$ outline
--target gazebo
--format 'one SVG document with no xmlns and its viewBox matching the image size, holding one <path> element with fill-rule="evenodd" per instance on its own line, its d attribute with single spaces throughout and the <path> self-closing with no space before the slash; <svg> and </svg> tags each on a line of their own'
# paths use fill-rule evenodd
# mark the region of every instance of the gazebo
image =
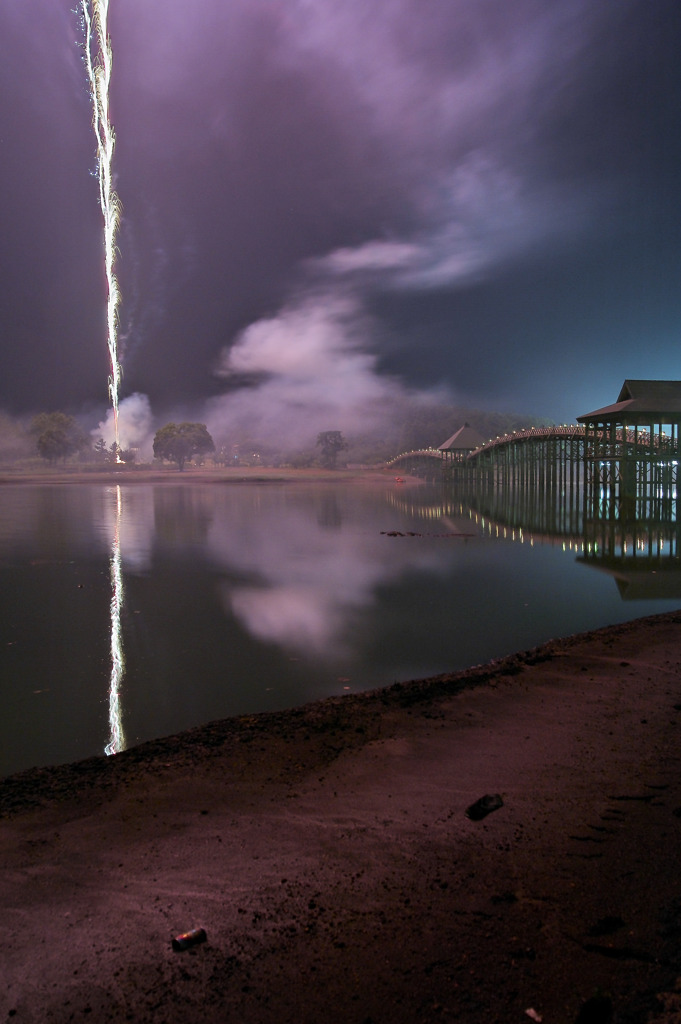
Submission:
<svg viewBox="0 0 681 1024">
<path fill-rule="evenodd" d="M 576 418 L 585 428 L 584 450 L 587 497 L 593 501 L 593 508 L 612 516 L 630 514 L 637 518 L 676 518 L 677 471 L 680 454 L 679 433 L 681 422 L 681 381 L 653 380 L 625 380 L 616 403 Z"/>
<path fill-rule="evenodd" d="M 485 439 L 466 422 L 455 433 L 437 448 L 442 454 L 444 468 L 452 464 L 463 462 L 471 452 L 485 444 Z"/>
</svg>

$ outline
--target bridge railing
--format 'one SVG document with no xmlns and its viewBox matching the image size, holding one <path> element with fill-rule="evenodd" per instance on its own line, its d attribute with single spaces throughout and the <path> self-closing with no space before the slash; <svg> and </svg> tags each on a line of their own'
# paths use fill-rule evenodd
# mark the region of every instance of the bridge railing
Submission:
<svg viewBox="0 0 681 1024">
<path fill-rule="evenodd" d="M 584 438 L 586 429 L 580 425 L 560 425 L 562 426 L 538 427 L 531 427 L 505 434 L 489 440 L 479 447 L 471 452 L 468 457 L 472 459 L 484 452 L 496 447 L 534 439 L 542 439 L 550 437 L 565 438 Z"/>
<path fill-rule="evenodd" d="M 488 440 L 482 445 L 467 453 L 461 452 L 461 458 L 465 461 L 475 462 L 480 456 L 497 448 L 525 442 L 553 439 L 588 440 L 595 446 L 585 454 L 592 457 L 616 458 L 620 456 L 630 454 L 632 448 L 637 451 L 650 450 L 676 452 L 676 445 L 672 439 L 654 433 L 651 438 L 650 432 L 618 429 L 613 433 L 602 430 L 587 433 L 585 426 L 578 424 L 555 426 L 531 427 L 507 433 Z M 426 448 L 401 453 L 385 463 L 386 467 L 390 467 L 405 459 L 426 457 L 446 461 L 449 453 L 438 448 Z"/>
<path fill-rule="evenodd" d="M 401 453 L 385 463 L 385 467 L 391 467 L 399 461 L 407 458 L 428 457 L 433 458 L 442 459 L 442 452 L 436 448 L 428 448 L 424 449 L 414 450 Z"/>
</svg>

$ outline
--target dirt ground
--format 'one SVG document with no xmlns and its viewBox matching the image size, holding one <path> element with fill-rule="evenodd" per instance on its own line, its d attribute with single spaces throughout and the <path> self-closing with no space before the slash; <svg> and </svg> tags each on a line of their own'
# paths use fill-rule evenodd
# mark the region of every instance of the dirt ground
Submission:
<svg viewBox="0 0 681 1024">
<path fill-rule="evenodd" d="M 2 936 L 0 955 L 0 1019 L 21 1022 L 201 1022 L 390 1024 L 457 1021 L 466 1024 L 644 1022 L 681 1022 L 681 846 L 681 612 L 577 636 L 463 673 L 320 702 L 290 712 L 227 720 L 105 758 L 17 775 L 0 782 L 0 821 Z M 208 940 L 182 953 L 172 950 L 172 936 L 203 926 Z M 484 795 L 501 797 L 501 806 L 477 820 L 465 811 Z"/>
</svg>

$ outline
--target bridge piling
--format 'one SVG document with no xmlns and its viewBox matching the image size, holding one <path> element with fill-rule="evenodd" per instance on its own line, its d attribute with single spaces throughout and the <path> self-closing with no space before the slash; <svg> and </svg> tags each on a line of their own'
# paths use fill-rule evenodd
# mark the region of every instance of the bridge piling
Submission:
<svg viewBox="0 0 681 1024">
<path fill-rule="evenodd" d="M 680 425 L 673 424 L 668 435 L 659 423 L 647 429 L 618 427 L 611 423 L 578 425 L 527 429 L 490 440 L 471 452 L 453 453 L 430 449 L 404 454 L 394 461 L 416 470 L 418 459 L 436 465 L 443 483 L 483 490 L 498 489 L 508 491 L 522 504 L 527 496 L 539 494 L 550 499 L 552 504 L 572 510 L 582 504 L 585 518 L 635 520 L 676 520 L 678 464 L 681 460 Z"/>
</svg>

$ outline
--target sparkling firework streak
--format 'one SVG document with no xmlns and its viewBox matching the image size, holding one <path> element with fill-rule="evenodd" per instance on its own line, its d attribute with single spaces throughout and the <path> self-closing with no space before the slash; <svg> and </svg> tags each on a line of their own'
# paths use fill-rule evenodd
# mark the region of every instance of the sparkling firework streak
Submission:
<svg viewBox="0 0 681 1024">
<path fill-rule="evenodd" d="M 116 451 L 119 452 L 118 403 L 121 369 L 118 357 L 118 309 L 120 294 L 115 274 L 116 238 L 120 213 L 120 203 L 113 187 L 112 168 L 115 138 L 109 117 L 109 93 L 112 64 L 112 55 L 107 26 L 109 0 L 82 0 L 81 7 L 85 37 L 84 52 L 93 105 L 93 125 L 97 148 L 97 170 L 99 182 L 100 202 L 104 223 L 105 270 L 107 284 L 107 337 L 110 361 L 109 391 L 113 409 Z"/>
<path fill-rule="evenodd" d="M 116 489 L 116 514 L 110 560 L 110 575 L 112 594 L 110 607 L 111 621 L 111 669 L 109 695 L 109 717 L 110 739 L 104 750 L 107 755 L 116 754 L 125 748 L 125 738 L 122 725 L 122 712 L 120 698 L 120 691 L 124 673 L 124 660 L 121 630 L 121 615 L 124 599 L 120 537 L 122 509 L 122 497 L 120 485 Z"/>
</svg>

